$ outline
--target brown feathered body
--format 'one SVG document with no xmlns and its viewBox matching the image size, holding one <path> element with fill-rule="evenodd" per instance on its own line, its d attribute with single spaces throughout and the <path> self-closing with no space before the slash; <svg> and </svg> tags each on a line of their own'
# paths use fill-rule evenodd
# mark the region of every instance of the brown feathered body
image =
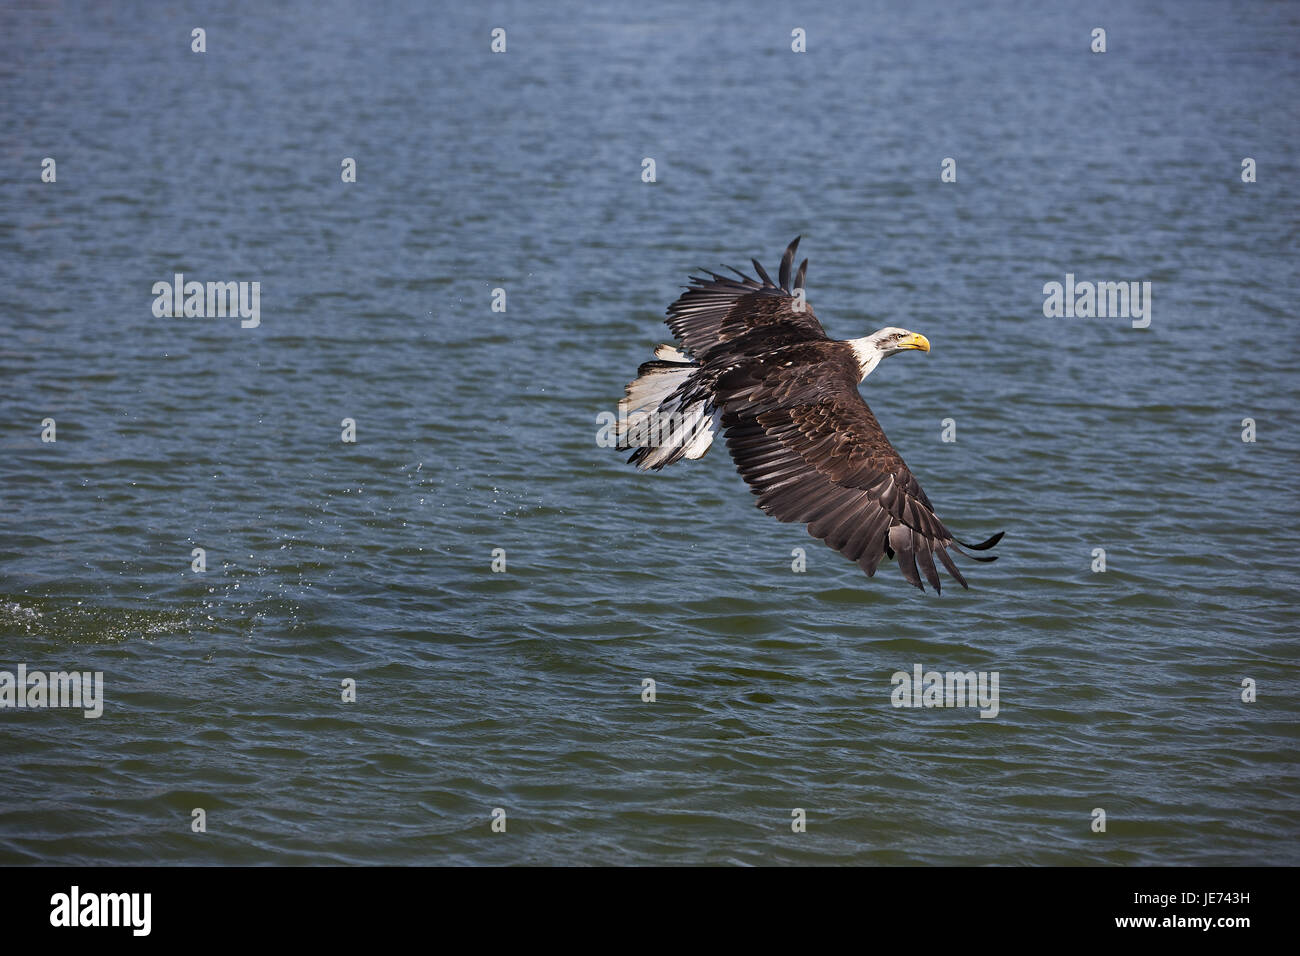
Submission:
<svg viewBox="0 0 1300 956">
<path fill-rule="evenodd" d="M 891 348 L 894 332 L 925 340 L 904 330 L 888 329 L 862 340 L 830 340 L 803 294 L 807 259 L 789 283 L 797 238 L 785 252 L 777 283 L 754 261 L 759 278 L 730 278 L 706 270 L 668 309 L 667 323 L 682 349 L 660 346 L 658 360 L 643 364 L 620 406 L 619 447 L 634 450 L 629 460 L 644 469 L 657 470 L 682 459 L 702 457 L 719 428 L 738 470 L 763 511 L 784 522 L 797 522 L 873 576 L 884 557 L 896 557 L 905 579 L 923 590 L 922 577 L 940 591 L 936 558 L 964 588 L 967 584 L 948 551 L 985 550 L 998 542 L 1001 533 L 976 546 L 959 543 L 938 518 L 922 488 L 888 439 L 858 389 L 860 381 Z M 674 422 L 647 442 L 637 428 L 636 415 L 648 422 L 657 416 Z"/>
</svg>

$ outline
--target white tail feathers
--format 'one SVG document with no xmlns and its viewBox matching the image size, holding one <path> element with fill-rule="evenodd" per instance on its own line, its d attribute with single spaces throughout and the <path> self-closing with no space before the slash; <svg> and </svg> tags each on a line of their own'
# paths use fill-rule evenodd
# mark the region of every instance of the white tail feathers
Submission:
<svg viewBox="0 0 1300 956">
<path fill-rule="evenodd" d="M 626 386 L 626 397 L 620 401 L 616 435 L 619 449 L 635 449 L 629 460 L 643 470 L 662 468 L 683 458 L 698 459 L 706 453 L 711 445 L 721 415 L 700 397 L 688 401 L 690 379 L 699 367 L 679 350 L 669 345 L 661 345 L 655 350 L 656 360 L 641 365 L 638 378 Z"/>
<path fill-rule="evenodd" d="M 655 355 L 657 359 L 678 363 L 693 364 L 687 356 L 675 347 L 666 344 L 655 347 Z"/>
</svg>

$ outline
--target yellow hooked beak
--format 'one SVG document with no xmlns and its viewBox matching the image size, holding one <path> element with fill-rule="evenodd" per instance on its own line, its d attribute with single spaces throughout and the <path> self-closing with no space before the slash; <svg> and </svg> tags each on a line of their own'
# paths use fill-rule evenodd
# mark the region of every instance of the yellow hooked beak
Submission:
<svg viewBox="0 0 1300 956">
<path fill-rule="evenodd" d="M 895 348 L 900 349 L 915 349 L 928 352 L 930 348 L 929 340 L 923 335 L 914 333 L 896 342 Z"/>
</svg>

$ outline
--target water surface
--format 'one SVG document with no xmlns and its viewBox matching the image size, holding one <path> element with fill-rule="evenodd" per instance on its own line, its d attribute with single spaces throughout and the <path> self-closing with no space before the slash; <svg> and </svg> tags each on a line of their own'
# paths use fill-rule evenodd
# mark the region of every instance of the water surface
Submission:
<svg viewBox="0 0 1300 956">
<path fill-rule="evenodd" d="M 856 4 L 797 14 L 784 6 L 501 4 L 478 8 L 293 2 L 277 8 L 14 4 L 0 11 L 3 185 L 0 204 L 0 668 L 103 671 L 106 712 L 96 721 L 66 710 L 0 710 L 0 863 L 417 863 L 1298 864 L 1297 850 L 1296 344 L 1300 10 L 1290 4 L 1103 4 L 1088 13 L 1023 4 Z M 863 392 L 946 522 L 969 541 L 1006 529 L 997 564 L 964 564 L 973 589 L 920 594 L 888 563 L 873 580 L 804 533 L 758 512 L 723 450 L 646 477 L 596 442 L 597 418 L 665 334 L 661 315 L 691 270 L 759 256 L 770 268 L 796 233 L 810 259 L 809 298 L 833 337 L 850 338 L 892 323 L 926 333 L 934 351 L 889 358 Z M 151 285 L 178 272 L 199 280 L 261 282 L 261 322 L 153 317 Z M 1152 281 L 1153 320 L 1044 318 L 1042 286 L 1069 273 L 1094 281 Z M 1000 673 L 1000 713 L 891 707 L 892 673 L 923 668 Z M 1108 29 L 1108 53 L 1088 52 L 1092 27 Z M 488 51 L 494 26 L 507 28 L 507 53 Z M 207 28 L 207 53 L 190 52 L 192 27 Z M 808 53 L 789 51 L 793 27 L 807 29 Z M 942 158 L 957 159 L 958 182 L 940 183 Z M 39 182 L 45 156 L 57 159 L 57 184 Z M 342 158 L 357 159 L 357 183 L 340 182 Z M 1245 156 L 1258 161 L 1258 182 L 1240 182 Z M 791 832 L 791 809 L 807 810 L 807 833 Z"/>
</svg>

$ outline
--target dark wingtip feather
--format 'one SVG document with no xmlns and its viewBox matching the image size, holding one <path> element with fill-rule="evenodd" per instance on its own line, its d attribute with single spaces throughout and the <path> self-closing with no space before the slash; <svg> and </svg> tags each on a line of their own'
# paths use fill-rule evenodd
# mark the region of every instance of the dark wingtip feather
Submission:
<svg viewBox="0 0 1300 956">
<path fill-rule="evenodd" d="M 796 290 L 804 288 L 806 273 L 809 260 L 805 258 L 798 269 L 795 279 L 794 286 Z"/>
<path fill-rule="evenodd" d="M 955 580 L 965 589 L 969 589 L 968 583 L 948 554 L 944 547 L 940 546 L 935 549 L 942 563 Z"/>
<path fill-rule="evenodd" d="M 1006 532 L 999 532 L 980 544 L 970 544 L 965 542 L 957 541 L 961 546 L 972 550 L 987 550 L 997 544 L 1004 536 Z"/>
<path fill-rule="evenodd" d="M 766 286 L 775 287 L 775 284 L 760 263 L 755 259 L 750 259 L 758 275 L 762 280 Z"/>
<path fill-rule="evenodd" d="M 729 265 L 724 264 L 724 268 L 728 269 L 736 274 L 745 286 L 752 288 L 761 288 L 761 284 L 751 277 L 745 274 L 739 270 Z"/>
<path fill-rule="evenodd" d="M 794 259 L 796 250 L 801 237 L 796 236 L 786 250 L 781 261 L 779 276 L 780 287 L 787 292 L 791 291 L 789 283 L 791 269 Z"/>
<path fill-rule="evenodd" d="M 888 534 L 889 544 L 896 553 L 898 565 L 905 579 L 910 583 L 924 591 L 923 585 L 916 564 L 914 531 L 907 526 L 900 523 L 896 523 L 890 526 Z"/>
<path fill-rule="evenodd" d="M 986 563 L 996 561 L 998 556 L 982 556 L 969 553 L 962 549 L 959 544 L 954 543 L 954 547 L 965 557 L 971 560 Z"/>
<path fill-rule="evenodd" d="M 930 551 L 923 545 L 916 550 L 917 562 L 926 579 L 935 589 L 937 594 L 941 593 L 941 582 Z"/>
</svg>

